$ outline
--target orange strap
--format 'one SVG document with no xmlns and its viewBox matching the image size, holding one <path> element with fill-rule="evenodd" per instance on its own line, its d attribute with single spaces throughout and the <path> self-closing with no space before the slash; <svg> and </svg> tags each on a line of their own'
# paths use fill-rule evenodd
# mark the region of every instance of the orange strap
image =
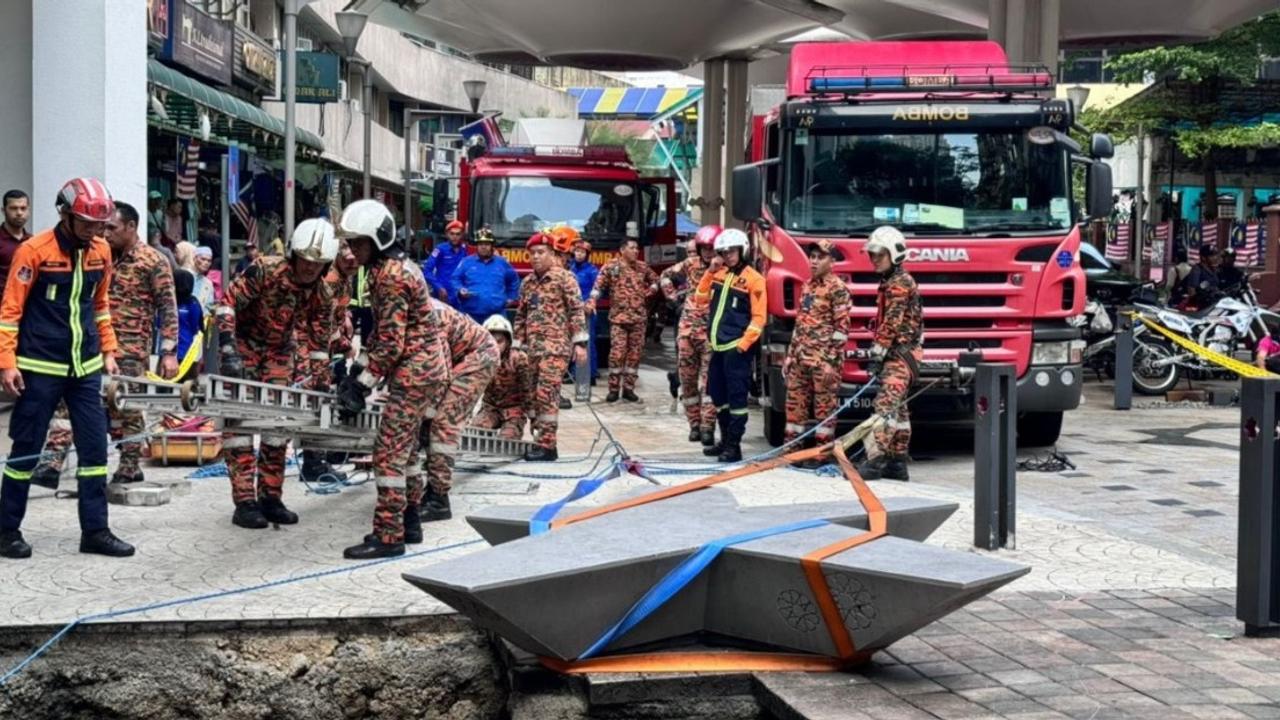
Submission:
<svg viewBox="0 0 1280 720">
<path fill-rule="evenodd" d="M 842 670 L 868 660 L 871 654 L 857 650 L 850 637 L 821 567 L 821 560 L 887 535 L 887 515 L 882 503 L 857 472 L 839 441 L 816 448 L 797 451 L 627 500 L 599 507 L 552 522 L 552 529 L 703 489 L 762 471 L 824 455 L 830 448 L 868 516 L 868 530 L 856 536 L 813 551 L 802 557 L 801 564 L 837 650 L 838 658 L 788 653 L 758 652 L 679 652 L 643 653 L 600 657 L 579 661 L 567 661 L 540 656 L 539 660 L 546 667 L 566 674 L 639 672 L 807 671 L 830 672 Z"/>
</svg>

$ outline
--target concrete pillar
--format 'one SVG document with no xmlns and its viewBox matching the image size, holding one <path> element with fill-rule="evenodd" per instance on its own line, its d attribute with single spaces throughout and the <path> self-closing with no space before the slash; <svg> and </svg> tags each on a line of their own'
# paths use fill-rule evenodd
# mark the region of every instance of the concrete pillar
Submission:
<svg viewBox="0 0 1280 720">
<path fill-rule="evenodd" d="M 63 0 L 32 3 L 31 36 L 41 39 L 31 47 L 31 134 L 26 138 L 10 135 L 10 142 L 17 146 L 29 138 L 32 156 L 32 231 L 50 227 L 57 220 L 53 201 L 62 184 L 75 176 L 99 177 L 115 197 L 142 209 L 146 206 L 147 111 L 146 72 L 146 0 Z"/>
<path fill-rule="evenodd" d="M 1039 51 L 1039 62 L 1047 67 L 1056 79 L 1058 62 L 1061 10 L 1061 0 L 1040 0 Z"/>
<path fill-rule="evenodd" d="M 703 135 L 701 139 L 702 149 L 701 155 L 702 199 L 700 218 L 702 224 L 720 224 L 722 197 L 721 184 L 723 161 L 722 151 L 724 136 L 724 92 L 725 60 L 714 59 L 704 62 L 704 96 L 702 126 Z"/>
<path fill-rule="evenodd" d="M 989 0 L 988 35 L 988 40 L 999 43 L 1004 46 L 1006 38 L 1006 24 L 1008 8 L 1008 0 Z"/>
<path fill-rule="evenodd" d="M 1032 0 L 1007 0 L 1005 26 L 1005 48 L 1008 59 L 1011 63 L 1021 63 L 1026 61 L 1026 50 L 1027 4 Z"/>
<path fill-rule="evenodd" d="M 748 101 L 748 62 L 743 60 L 728 60 L 726 64 L 726 110 L 725 129 L 724 184 L 725 222 L 732 222 L 732 169 L 746 161 L 745 152 L 747 131 Z"/>
<path fill-rule="evenodd" d="M 33 35 L 31 31 L 32 3 L 20 2 L 5 8 L 6 39 L 0 46 L 0 67 L 5 68 L 0 74 L 0 96 L 5 100 L 0 105 L 0 125 L 4 130 L 7 140 L 0 155 L 0 194 L 9 189 L 20 189 L 30 193 L 32 174 L 32 146 L 30 142 L 33 121 L 31 109 L 32 86 L 31 57 Z"/>
</svg>

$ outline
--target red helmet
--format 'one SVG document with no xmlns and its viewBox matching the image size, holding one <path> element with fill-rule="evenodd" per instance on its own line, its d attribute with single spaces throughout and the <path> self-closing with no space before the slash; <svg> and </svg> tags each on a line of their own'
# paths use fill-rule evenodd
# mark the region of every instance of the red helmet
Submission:
<svg viewBox="0 0 1280 720">
<path fill-rule="evenodd" d="M 114 201 L 101 181 L 94 178 L 76 178 L 67 182 L 58 194 L 56 204 L 60 212 L 66 211 L 84 220 L 92 222 L 106 222 L 111 218 L 115 210 Z"/>
<path fill-rule="evenodd" d="M 723 228 L 718 225 L 705 225 L 698 229 L 693 238 L 695 245 L 701 247 L 714 247 L 714 239 L 722 232 Z"/>
</svg>

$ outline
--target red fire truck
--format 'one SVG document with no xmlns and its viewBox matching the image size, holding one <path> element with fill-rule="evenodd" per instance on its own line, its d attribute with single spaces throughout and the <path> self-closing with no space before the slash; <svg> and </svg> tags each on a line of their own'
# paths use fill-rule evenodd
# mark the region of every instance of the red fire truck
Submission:
<svg viewBox="0 0 1280 720">
<path fill-rule="evenodd" d="M 1079 262 L 1080 222 L 1111 210 L 1111 170 L 1101 160 L 1114 154 L 1109 137 L 1095 134 L 1086 150 L 1068 136 L 1076 112 L 1068 100 L 1053 99 L 1053 78 L 1044 68 L 1011 66 L 998 43 L 934 41 L 799 44 L 792 51 L 784 103 L 755 120 L 749 163 L 734 172 L 733 214 L 750 225 L 766 278 L 770 313 L 762 357 L 767 439 L 778 445 L 783 436 L 785 392 L 781 369 L 808 267 L 805 248 L 818 237 L 832 238 L 843 255 L 834 268 L 852 292 L 854 309 L 843 371 L 842 399 L 868 381 L 865 356 L 871 342 L 878 278 L 862 249 L 870 232 L 880 225 L 897 225 L 910 240 L 907 266 L 921 287 L 925 320 L 923 377 L 946 376 L 911 403 L 916 418 L 943 421 L 973 418 L 972 394 L 955 369 L 961 354 L 1016 366 L 1019 442 L 1024 445 L 1052 444 L 1059 436 L 1064 412 L 1080 404 L 1082 340 L 1067 319 L 1082 313 L 1086 280 Z M 873 392 L 866 392 L 851 411 L 848 421 L 869 414 Z M 1075 175 L 1085 178 L 1084 204 L 1073 199 Z"/>
</svg>

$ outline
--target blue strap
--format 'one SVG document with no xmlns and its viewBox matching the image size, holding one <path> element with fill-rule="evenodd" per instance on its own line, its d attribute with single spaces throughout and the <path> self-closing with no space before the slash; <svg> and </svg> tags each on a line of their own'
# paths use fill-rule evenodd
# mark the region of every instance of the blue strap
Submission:
<svg viewBox="0 0 1280 720">
<path fill-rule="evenodd" d="M 568 495 L 558 500 L 543 506 L 536 511 L 529 524 L 531 535 L 539 535 L 549 532 L 551 528 L 551 522 L 565 505 L 591 494 L 615 474 L 619 468 L 615 465 L 597 477 L 580 480 Z"/>
<path fill-rule="evenodd" d="M 691 582 L 707 567 L 711 564 L 726 547 L 776 535 L 828 525 L 828 520 L 814 519 L 765 528 L 708 542 L 671 571 L 641 597 L 623 617 L 584 652 L 578 659 L 584 660 L 594 656 L 637 625 L 663 605 Z"/>
</svg>

